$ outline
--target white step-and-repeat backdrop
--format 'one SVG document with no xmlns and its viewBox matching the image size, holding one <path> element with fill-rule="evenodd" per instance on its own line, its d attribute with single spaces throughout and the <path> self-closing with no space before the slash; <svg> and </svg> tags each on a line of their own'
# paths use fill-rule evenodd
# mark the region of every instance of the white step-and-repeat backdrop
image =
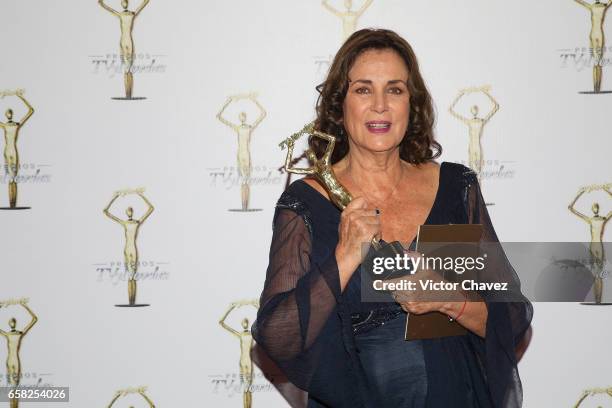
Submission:
<svg viewBox="0 0 612 408">
<path fill-rule="evenodd" d="M 502 241 L 590 241 L 589 225 L 567 209 L 583 187 L 611 182 L 612 44 L 591 52 L 600 32 L 612 36 L 612 27 L 597 19 L 608 11 L 604 5 L 565 0 L 470 1 L 359 0 L 174 1 L 152 0 L 140 10 L 140 0 L 129 0 L 128 8 L 138 14 L 123 13 L 121 0 L 107 0 L 107 11 L 94 0 L 22 0 L 1 2 L 2 57 L 0 63 L 0 111 L 6 137 L 1 141 L 5 159 L 0 191 L 0 267 L 0 300 L 17 303 L 0 308 L 0 329 L 9 333 L 11 316 L 16 318 L 15 330 L 25 330 L 32 317 L 18 302 L 22 297 L 39 320 L 23 336 L 19 353 L 22 385 L 45 384 L 70 387 L 70 407 L 106 407 L 123 390 L 113 406 L 148 406 L 143 394 L 159 407 L 242 407 L 240 376 L 241 343 L 250 341 L 242 326 L 251 324 L 257 308 L 247 302 L 259 297 L 265 275 L 274 205 L 285 185 L 286 175 L 277 171 L 285 159 L 277 144 L 314 117 L 315 90 L 345 36 L 364 26 L 394 29 L 413 45 L 437 108 L 437 136 L 444 149 L 442 160 L 469 163 L 468 148 L 473 105 L 479 106 L 478 117 L 485 119 L 481 142 L 484 157 L 483 190 L 496 229 Z M 526 407 L 572 407 L 587 389 L 612 387 L 612 307 L 573 304 L 536 303 L 531 342 L 520 364 Z M 281 407 L 287 404 L 256 368 L 252 387 L 254 407 Z M 612 209 L 612 199 L 603 189 L 583 192 L 574 207 L 593 218 L 592 203 L 599 202 L 602 217 Z M 123 72 L 121 55 L 131 55 L 129 27 L 133 23 L 132 98 L 125 97 L 130 80 Z M 19 333 L 0 337 L 0 360 L 14 360 L 16 351 L 6 347 Z M 585 398 L 581 407 L 612 406 L 612 398 L 602 393 Z M 448 112 L 462 89 L 486 86 L 491 99 L 479 89 L 460 97 L 454 109 L 464 121 Z M 129 274 L 137 273 L 137 289 L 130 308 Z M 240 172 L 251 168 L 250 190 L 241 185 Z M 14 145 L 19 159 L 16 183 L 11 183 L 15 162 Z M 602 79 L 598 94 L 594 77 L 600 70 Z M 604 290 L 604 301 L 612 302 L 612 292 Z M 29 103 L 35 112 L 24 122 Z M 11 107 L 13 124 L 4 114 Z M 22 402 L 23 407 L 47 405 Z"/>
</svg>

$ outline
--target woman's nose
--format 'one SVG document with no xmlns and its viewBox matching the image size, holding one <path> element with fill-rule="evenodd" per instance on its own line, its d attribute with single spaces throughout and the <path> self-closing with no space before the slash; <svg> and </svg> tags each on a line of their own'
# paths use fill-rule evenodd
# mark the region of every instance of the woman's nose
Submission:
<svg viewBox="0 0 612 408">
<path fill-rule="evenodd" d="M 387 99 L 387 95 L 383 92 L 376 92 L 375 91 L 374 96 L 372 103 L 372 110 L 378 113 L 384 113 L 387 109 L 388 111 Z"/>
</svg>

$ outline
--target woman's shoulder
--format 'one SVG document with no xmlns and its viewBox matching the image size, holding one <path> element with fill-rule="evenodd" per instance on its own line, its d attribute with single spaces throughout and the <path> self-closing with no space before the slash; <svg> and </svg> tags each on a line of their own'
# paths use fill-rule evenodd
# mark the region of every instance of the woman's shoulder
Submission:
<svg viewBox="0 0 612 408">
<path fill-rule="evenodd" d="M 444 161 L 440 164 L 441 179 L 443 179 L 451 184 L 457 185 L 464 187 L 478 182 L 478 177 L 476 172 L 468 167 L 460 163 Z"/>
<path fill-rule="evenodd" d="M 290 184 L 281 195 L 277 202 L 276 208 L 282 208 L 291 209 L 300 214 L 303 214 L 312 211 L 319 212 L 322 206 L 331 204 L 327 198 L 325 190 L 314 180 L 304 178 L 295 181 Z"/>
<path fill-rule="evenodd" d="M 273 226 L 282 210 L 286 210 L 290 211 L 298 216 L 303 220 L 306 227 L 311 234 L 314 234 L 313 226 L 315 225 L 332 223 L 336 215 L 339 210 L 313 185 L 309 183 L 304 179 L 299 179 L 290 184 L 281 195 L 276 204 L 276 210 L 273 222 Z M 293 219 L 289 214 L 285 215 Z"/>
</svg>

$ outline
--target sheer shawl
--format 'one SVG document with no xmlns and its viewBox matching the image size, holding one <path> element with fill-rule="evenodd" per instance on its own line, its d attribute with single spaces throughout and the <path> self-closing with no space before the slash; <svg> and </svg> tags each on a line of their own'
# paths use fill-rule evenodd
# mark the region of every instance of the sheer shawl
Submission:
<svg viewBox="0 0 612 408">
<path fill-rule="evenodd" d="M 485 243 L 489 256 L 489 274 L 481 279 L 485 281 L 508 282 L 509 293 L 500 297 L 498 292 L 478 292 L 487 305 L 488 314 L 484 339 L 470 332 L 469 337 L 477 352 L 479 361 L 484 367 L 483 372 L 495 407 L 512 408 L 522 406 L 522 386 L 518 371 L 516 350 L 530 325 L 533 315 L 533 305 L 521 294 L 519 277 L 507 258 L 492 224 L 475 172 L 465 167 L 463 172 L 466 182 L 464 201 L 467 215 L 467 224 L 483 224 L 483 234 L 481 242 Z"/>
<path fill-rule="evenodd" d="M 310 397 L 329 407 L 347 407 L 374 406 L 367 402 L 368 393 L 352 343 L 350 316 L 343 304 L 335 255 L 339 214 L 321 201 L 326 199 L 301 180 L 292 184 L 279 199 L 273 219 L 273 232 L 268 267 L 257 319 L 253 326 L 253 335 L 258 344 L 294 385 L 310 393 Z M 500 274 L 522 300 L 515 302 L 501 302 L 490 299 L 486 292 L 479 292 L 489 308 L 484 339 L 470 332 L 467 337 L 489 389 L 494 407 L 514 408 L 522 405 L 522 389 L 514 350 L 530 323 L 533 311 L 531 304 L 520 293 L 520 281 L 505 255 L 500 257 Z M 478 223 L 484 226 L 483 242 L 498 242 L 475 173 L 462 165 L 447 163 L 450 167 L 448 184 L 439 186 L 454 191 L 452 202 L 439 203 L 454 215 L 451 222 Z"/>
</svg>

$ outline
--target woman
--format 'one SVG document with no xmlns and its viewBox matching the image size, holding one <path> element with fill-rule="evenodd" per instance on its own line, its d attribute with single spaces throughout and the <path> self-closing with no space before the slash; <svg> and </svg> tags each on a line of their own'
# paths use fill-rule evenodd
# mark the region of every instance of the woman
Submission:
<svg viewBox="0 0 612 408">
<path fill-rule="evenodd" d="M 419 71 L 416 58 L 409 44 L 395 33 L 387 30 L 361 30 L 351 36 L 336 55 L 326 80 L 319 88 L 316 129 L 338 137 L 332 159 L 336 177 L 356 198 L 341 212 L 330 202 L 324 189 L 313 179 L 308 178 L 294 182 L 279 199 L 275 215 L 269 265 L 257 320 L 253 328 L 255 340 L 279 366 L 292 383 L 308 391 L 308 407 L 513 407 L 521 405 L 522 398 L 514 348 L 529 325 L 533 309 L 528 301 L 511 303 L 489 302 L 483 292 L 484 302 L 423 302 L 397 296 L 398 301 L 374 304 L 360 302 L 360 276 L 356 272 L 361 262 L 361 245 L 376 236 L 388 241 L 413 242 L 420 224 L 483 223 L 485 241 L 497 242 L 474 172 L 461 165 L 445 162 L 438 166 L 432 159 L 440 155 L 441 147 L 433 138 L 434 115 L 431 100 Z M 443 312 L 469 330 L 467 335 L 425 340 L 403 341 L 406 311 L 417 314 L 433 311 Z M 309 146 L 320 155 L 325 149 L 324 143 L 313 137 Z M 517 281 L 516 275 L 509 264 L 504 264 L 506 275 Z"/>
</svg>

